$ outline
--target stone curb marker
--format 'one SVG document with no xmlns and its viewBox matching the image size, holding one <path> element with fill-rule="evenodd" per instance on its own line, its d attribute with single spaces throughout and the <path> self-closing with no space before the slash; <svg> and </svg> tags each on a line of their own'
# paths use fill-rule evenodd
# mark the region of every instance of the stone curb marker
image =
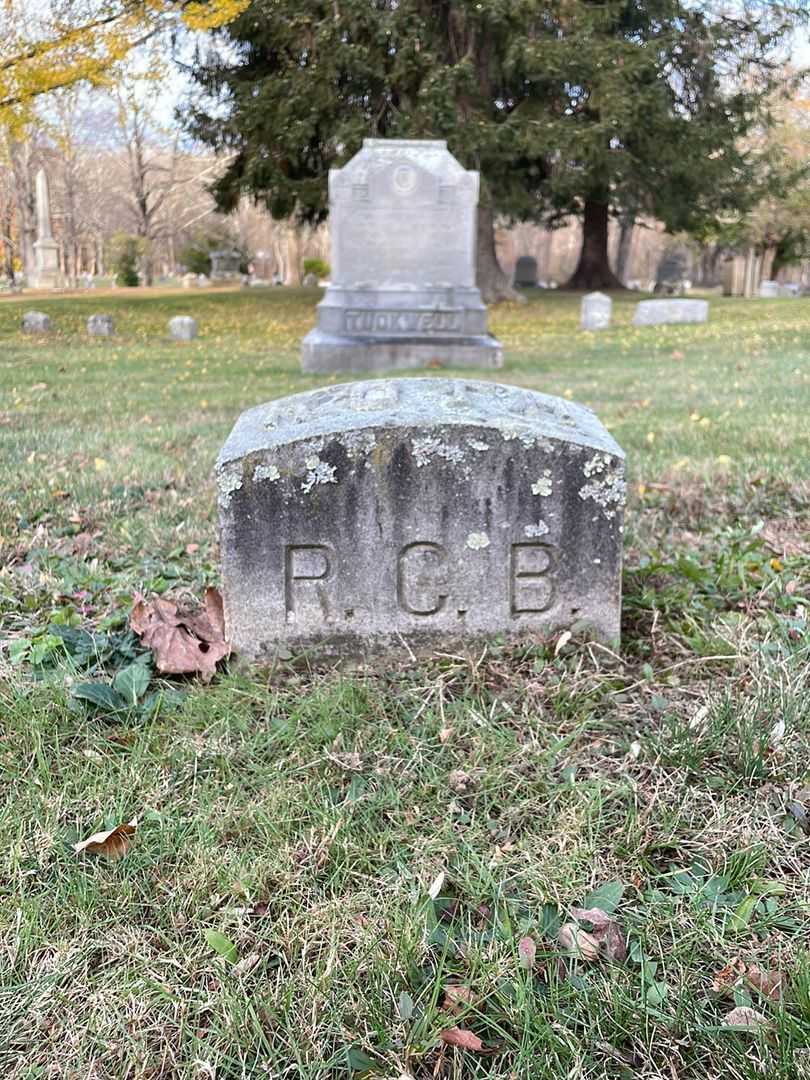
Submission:
<svg viewBox="0 0 810 1080">
<path fill-rule="evenodd" d="M 362 150 L 342 168 L 329 171 L 331 281 L 317 308 L 317 325 L 302 343 L 302 368 L 306 372 L 380 371 L 448 364 L 489 368 L 501 366 L 501 345 L 486 332 L 486 311 L 476 284 L 475 262 L 479 173 L 465 170 L 448 151 L 444 140 L 364 140 Z"/>
<path fill-rule="evenodd" d="M 624 454 L 594 414 L 581 405 L 515 387 L 458 379 L 411 378 L 345 384 L 293 396 L 250 409 L 239 418 L 217 461 L 225 607 L 229 639 L 240 654 L 255 661 L 270 658 L 279 650 L 307 650 L 316 655 L 335 656 L 465 649 L 497 634 L 511 640 L 549 635 L 571 627 L 606 641 L 619 637 L 622 525 L 625 496 Z"/>
<path fill-rule="evenodd" d="M 92 336 L 111 336 L 114 332 L 114 321 L 111 315 L 104 313 L 89 316 L 86 324 L 88 334 Z"/>
<path fill-rule="evenodd" d="M 637 304 L 633 320 L 633 325 L 638 326 L 685 323 L 702 323 L 708 321 L 709 307 L 709 301 L 700 299 L 659 299 L 642 301 Z"/>
<path fill-rule="evenodd" d="M 29 311 L 24 314 L 22 320 L 22 328 L 25 333 L 47 333 L 51 331 L 52 325 L 50 318 L 47 314 L 37 311 Z"/>
</svg>

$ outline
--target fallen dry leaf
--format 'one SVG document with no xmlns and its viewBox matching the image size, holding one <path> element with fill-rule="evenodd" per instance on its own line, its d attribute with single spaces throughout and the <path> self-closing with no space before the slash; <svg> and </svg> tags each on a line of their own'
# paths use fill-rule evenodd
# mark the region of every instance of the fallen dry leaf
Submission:
<svg viewBox="0 0 810 1080">
<path fill-rule="evenodd" d="M 230 645 L 226 642 L 222 599 L 217 589 L 209 587 L 206 591 L 203 611 L 193 615 L 181 614 L 175 603 L 158 596 L 148 603 L 137 595 L 130 618 L 130 626 L 146 646 L 152 649 L 158 670 L 165 674 L 201 674 L 205 682 L 210 681 L 215 672 L 217 662 L 230 654 Z"/>
<path fill-rule="evenodd" d="M 133 818 L 130 822 L 121 824 L 111 829 L 95 833 L 86 839 L 73 845 L 73 849 L 76 854 L 86 851 L 89 853 L 102 855 L 111 860 L 118 860 L 126 854 L 129 847 L 129 837 L 135 833 L 137 826 L 137 820 Z"/>
<path fill-rule="evenodd" d="M 445 872 L 441 871 L 437 876 L 431 885 L 428 891 L 428 895 L 430 899 L 435 901 L 439 895 L 444 884 L 445 878 Z"/>
<path fill-rule="evenodd" d="M 780 999 L 782 991 L 783 977 L 781 973 L 774 969 L 765 971 L 755 964 L 750 964 L 747 970 L 746 978 L 750 985 L 765 997 L 775 1001 Z"/>
<path fill-rule="evenodd" d="M 595 937 L 583 930 L 575 923 L 568 923 L 562 926 L 558 934 L 558 941 L 565 950 L 587 961 L 593 961 L 598 958 L 600 949 Z"/>
<path fill-rule="evenodd" d="M 440 1035 L 441 1040 L 447 1044 L 475 1051 L 481 1051 L 483 1048 L 482 1040 L 471 1031 L 458 1027 L 452 1027 L 442 1031 Z"/>
<path fill-rule="evenodd" d="M 470 774 L 460 769 L 452 770 L 448 777 L 448 785 L 451 790 L 458 794 L 462 794 L 466 792 L 473 783 L 473 779 Z"/>
<path fill-rule="evenodd" d="M 570 913 L 579 921 L 586 921 L 592 923 L 593 929 L 590 935 L 597 944 L 606 959 L 617 962 L 625 961 L 627 953 L 625 936 L 616 919 L 610 916 L 602 909 L 595 907 L 590 909 L 572 908 Z"/>
<path fill-rule="evenodd" d="M 443 1010 L 453 1015 L 457 1015 L 464 1011 L 465 1007 L 471 1005 L 473 1001 L 473 992 L 470 987 L 458 984 L 446 984 L 444 988 L 444 999 L 442 1005 Z"/>
<path fill-rule="evenodd" d="M 738 1006 L 727 1013 L 723 1020 L 724 1024 L 729 1026 L 744 1027 L 756 1030 L 770 1026 L 766 1017 L 762 1014 L 752 1008 L 745 1006 Z"/>
<path fill-rule="evenodd" d="M 565 630 L 560 636 L 555 646 L 554 652 L 554 656 L 557 657 L 561 651 L 572 638 L 572 632 L 569 630 Z"/>
<path fill-rule="evenodd" d="M 712 983 L 712 988 L 715 993 L 725 993 L 731 990 L 739 980 L 745 971 L 745 967 L 739 957 L 735 957 L 734 959 L 721 969 L 713 976 Z"/>
</svg>

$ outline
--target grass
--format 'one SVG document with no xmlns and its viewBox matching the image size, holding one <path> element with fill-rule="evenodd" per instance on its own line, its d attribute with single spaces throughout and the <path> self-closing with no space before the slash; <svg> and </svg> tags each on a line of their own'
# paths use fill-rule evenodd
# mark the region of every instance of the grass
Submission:
<svg viewBox="0 0 810 1080">
<path fill-rule="evenodd" d="M 298 372 L 298 344 L 311 322 L 317 291 L 278 290 L 0 302 L 0 710 L 0 1070 L 8 1077 L 382 1077 L 785 1078 L 810 1075 L 810 634 L 810 381 L 808 301 L 714 301 L 708 326 L 632 329 L 632 300 L 616 299 L 616 328 L 597 335 L 577 331 L 578 298 L 545 294 L 491 313 L 508 360 L 495 378 L 582 400 L 597 410 L 629 455 L 632 497 L 627 516 L 623 647 L 621 657 L 572 641 L 555 655 L 554 642 L 372 673 L 313 671 L 289 665 L 257 676 L 232 668 L 210 686 L 153 679 L 151 704 L 111 713 L 80 702 L 70 690 L 145 660 L 125 626 L 134 591 L 195 595 L 218 578 L 212 461 L 240 409 L 318 383 Z M 563 957 L 555 936 L 572 905 L 611 905 L 630 945 L 625 962 Z M 129 853 L 118 862 L 73 854 L 71 842 L 135 816 L 140 824 Z M 201 337 L 189 347 L 167 341 L 167 318 L 192 311 L 200 319 Z M 32 305 L 51 314 L 57 330 L 41 340 L 18 333 L 20 315 Z M 119 333 L 110 342 L 85 339 L 83 323 L 95 309 L 113 313 Z M 454 1049 L 438 1039 L 453 1024 L 481 1037 L 485 1052 Z M 723 1025 L 733 1005 L 750 1005 L 766 1019 L 755 1030 Z M 783 976 L 779 1000 L 764 995 L 745 975 L 753 967 Z M 447 1012 L 446 986 L 465 986 L 461 1016 Z M 528 935 L 538 950 L 531 971 L 521 961 L 518 943 Z"/>
</svg>

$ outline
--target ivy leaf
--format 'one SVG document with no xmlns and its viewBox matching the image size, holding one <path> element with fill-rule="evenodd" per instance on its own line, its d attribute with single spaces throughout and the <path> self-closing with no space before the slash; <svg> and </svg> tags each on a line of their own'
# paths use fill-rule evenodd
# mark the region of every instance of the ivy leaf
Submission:
<svg viewBox="0 0 810 1080">
<path fill-rule="evenodd" d="M 136 662 L 119 671 L 114 678 L 112 684 L 114 691 L 122 696 L 130 707 L 134 708 L 146 692 L 150 681 L 150 671 L 146 665 Z"/>
<path fill-rule="evenodd" d="M 206 942 L 211 949 L 232 964 L 236 963 L 238 956 L 237 946 L 228 938 L 218 931 L 211 929 L 204 930 L 204 935 Z"/>
<path fill-rule="evenodd" d="M 79 700 L 85 701 L 101 710 L 109 712 L 117 712 L 127 707 L 127 700 L 110 685 L 98 682 L 88 682 L 74 685 L 71 690 L 71 696 Z"/>
<path fill-rule="evenodd" d="M 586 909 L 591 908 L 598 908 L 608 915 L 614 914 L 621 900 L 625 888 L 624 884 L 618 881 L 613 881 L 604 884 L 592 891 L 586 896 L 582 906 Z"/>
</svg>

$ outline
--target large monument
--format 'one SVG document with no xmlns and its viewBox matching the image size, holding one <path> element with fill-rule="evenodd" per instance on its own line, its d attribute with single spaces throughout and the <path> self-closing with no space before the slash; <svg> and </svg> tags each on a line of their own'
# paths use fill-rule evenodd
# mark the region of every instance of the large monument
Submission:
<svg viewBox="0 0 810 1080">
<path fill-rule="evenodd" d="M 244 658 L 262 661 L 289 650 L 329 657 L 477 649 L 487 638 L 538 640 L 568 629 L 613 643 L 619 638 L 623 507 L 625 500 L 624 454 L 596 416 L 584 406 L 524 389 L 487 382 L 432 377 L 387 379 L 338 385 L 297 395 L 250 409 L 241 416 L 221 452 L 217 465 L 227 637 Z"/>
<path fill-rule="evenodd" d="M 61 285 L 61 276 L 58 259 L 58 245 L 52 234 L 48 180 L 44 169 L 39 169 L 35 181 L 37 239 L 34 244 L 35 264 L 29 283 L 32 288 L 53 288 Z"/>
<path fill-rule="evenodd" d="M 302 367 L 306 372 L 372 371 L 446 365 L 493 368 L 502 365 L 501 345 L 486 332 L 486 312 L 475 280 L 479 173 L 463 169 L 442 140 L 420 141 L 366 139 L 360 152 L 343 168 L 329 171 L 332 281 L 317 309 L 317 326 L 302 342 Z"/>
</svg>

